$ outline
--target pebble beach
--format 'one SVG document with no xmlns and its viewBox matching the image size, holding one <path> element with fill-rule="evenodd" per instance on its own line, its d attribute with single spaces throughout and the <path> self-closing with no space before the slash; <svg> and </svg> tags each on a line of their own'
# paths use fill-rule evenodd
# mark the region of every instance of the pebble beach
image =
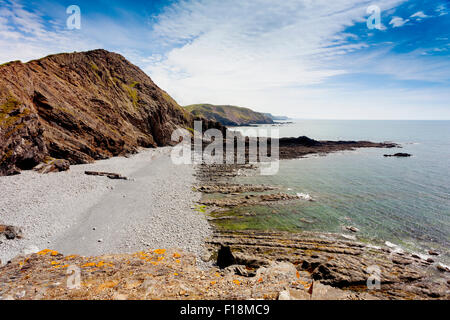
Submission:
<svg viewBox="0 0 450 320">
<path fill-rule="evenodd" d="M 47 248 L 59 251 L 64 254 L 75 254 L 91 256 L 113 253 L 130 253 L 151 248 L 179 248 L 193 253 L 198 257 L 202 256 L 204 239 L 211 234 L 210 226 L 204 217 L 193 209 L 200 195 L 192 191 L 194 180 L 194 169 L 189 165 L 174 165 L 170 158 L 171 147 L 153 149 L 143 149 L 138 154 L 128 157 L 117 157 L 84 165 L 74 165 L 66 172 L 44 174 L 28 171 L 16 176 L 0 177 L 0 224 L 16 226 L 22 229 L 24 238 L 12 240 L 0 239 L 0 259 L 3 264 L 20 254 L 28 254 Z M 85 175 L 84 171 L 100 171 L 119 173 L 129 180 L 113 180 L 106 177 Z"/>
</svg>

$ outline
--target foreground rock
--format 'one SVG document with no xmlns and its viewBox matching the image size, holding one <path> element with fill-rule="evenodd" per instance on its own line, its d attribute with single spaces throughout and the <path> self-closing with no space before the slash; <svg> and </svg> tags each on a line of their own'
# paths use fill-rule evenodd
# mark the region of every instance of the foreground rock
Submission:
<svg viewBox="0 0 450 320">
<path fill-rule="evenodd" d="M 234 232 L 221 230 L 208 242 L 212 256 L 223 246 L 229 247 L 231 257 L 224 259 L 235 265 L 242 265 L 248 273 L 255 272 L 261 267 L 269 265 L 274 261 L 290 263 L 295 266 L 296 270 L 325 285 L 340 289 L 369 294 L 381 299 L 450 299 L 449 292 L 448 278 L 444 277 L 437 279 L 430 278 L 430 272 L 434 267 L 428 262 L 418 259 L 412 259 L 398 253 L 392 253 L 386 248 L 377 249 L 354 241 L 339 240 L 337 235 L 324 235 L 309 233 L 298 234 L 279 232 L 262 232 L 252 231 Z M 381 286 L 379 290 L 368 290 L 367 281 L 373 272 L 374 267 L 379 268 Z"/>
<path fill-rule="evenodd" d="M 11 240 L 18 238 L 18 239 L 22 238 L 22 231 L 21 229 L 17 227 L 4 225 L 0 225 L 0 236 L 4 236 L 6 239 Z"/>
<path fill-rule="evenodd" d="M 32 169 L 40 173 L 45 173 L 58 172 L 65 171 L 69 170 L 70 166 L 70 162 L 66 160 L 59 159 L 55 159 L 51 160 L 46 163 L 42 163 Z"/>
<path fill-rule="evenodd" d="M 212 299 L 216 300 L 247 299 L 278 299 L 283 291 L 289 291 L 289 299 L 351 299 L 368 299 L 373 296 L 366 293 L 343 291 L 315 282 L 312 295 L 308 293 L 312 283 L 307 273 L 297 271 L 294 264 L 274 262 L 259 268 L 253 277 L 240 276 L 228 270 L 215 267 L 207 270 L 201 270 L 196 267 L 194 255 L 175 250 L 156 249 L 129 254 L 94 257 L 64 256 L 53 250 L 44 250 L 34 254 L 18 258 L 0 269 L 0 299 L 36 300 L 41 299 L 78 299 L 126 300 L 159 299 Z"/>
</svg>

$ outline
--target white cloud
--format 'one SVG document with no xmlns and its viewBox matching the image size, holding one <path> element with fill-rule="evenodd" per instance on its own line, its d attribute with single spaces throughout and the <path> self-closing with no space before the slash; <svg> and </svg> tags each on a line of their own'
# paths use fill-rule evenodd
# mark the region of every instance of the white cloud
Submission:
<svg viewBox="0 0 450 320">
<path fill-rule="evenodd" d="M 412 18 L 416 18 L 418 20 L 424 19 L 429 17 L 431 17 L 427 15 L 422 11 L 420 11 L 415 13 L 410 16 Z"/>
<path fill-rule="evenodd" d="M 441 16 L 448 14 L 447 8 L 445 4 L 441 4 L 438 6 L 437 7 L 435 11 L 440 14 L 438 15 Z"/>
<path fill-rule="evenodd" d="M 366 10 L 372 1 L 342 0 L 338 1 L 316 0 L 289 0 L 281 2 L 262 0 L 249 2 L 241 1 L 193 1 L 180 2 L 170 7 L 159 16 L 153 30 L 160 38 L 168 39 L 171 44 L 177 46 L 156 62 L 149 63 L 146 70 L 156 82 L 166 89 L 182 104 L 186 104 L 204 101 L 215 103 L 232 103 L 255 105 L 268 111 L 270 107 L 265 100 L 269 93 L 279 94 L 279 101 L 282 101 L 283 88 L 295 87 L 321 83 L 331 77 L 347 73 L 339 63 L 343 56 L 367 47 L 365 43 L 358 41 L 355 36 L 344 32 L 346 28 L 358 22 L 363 23 L 367 17 Z M 385 0 L 378 3 L 382 10 L 387 10 L 404 1 Z M 248 99 L 251 95 L 253 100 Z"/>
<path fill-rule="evenodd" d="M 393 26 L 393 28 L 400 27 L 401 27 L 407 23 L 408 21 L 409 23 L 409 19 L 404 19 L 400 17 L 393 17 L 389 24 Z"/>
<path fill-rule="evenodd" d="M 59 25 L 53 25 L 51 29 L 47 28 L 44 20 L 40 14 L 36 12 L 25 10 L 23 6 L 17 2 L 1 1 L 2 6 L 0 10 L 0 61 L 5 62 L 13 60 L 18 60 L 27 61 L 33 59 L 60 52 L 68 52 L 76 50 L 85 50 L 97 47 L 96 43 L 87 39 L 80 32 L 66 30 L 64 25 L 65 21 Z"/>
</svg>

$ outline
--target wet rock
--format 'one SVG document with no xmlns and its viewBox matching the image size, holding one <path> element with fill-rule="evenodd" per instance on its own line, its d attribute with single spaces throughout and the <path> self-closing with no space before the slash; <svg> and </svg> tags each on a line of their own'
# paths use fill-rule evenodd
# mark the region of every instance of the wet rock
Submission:
<svg viewBox="0 0 450 320">
<path fill-rule="evenodd" d="M 386 154 L 385 153 L 384 157 L 410 157 L 413 155 L 406 153 L 396 153 L 394 154 L 390 154 L 392 155 Z"/>
<path fill-rule="evenodd" d="M 284 193 L 277 193 L 275 194 L 265 194 L 257 195 L 250 197 L 236 197 L 212 199 L 204 199 L 199 201 L 198 203 L 204 205 L 211 206 L 226 207 L 247 206 L 254 205 L 262 203 L 277 202 L 281 201 L 298 200 L 298 196 Z"/>
<path fill-rule="evenodd" d="M 428 254 L 434 256 L 439 256 L 439 253 L 435 251 L 431 250 L 430 251 L 429 249 Z"/>
<path fill-rule="evenodd" d="M 369 247 L 355 241 L 339 240 L 339 235 L 320 237 L 316 234 L 306 232 L 299 234 L 294 233 L 251 231 L 221 231 L 215 234 L 213 238 L 208 241 L 208 245 L 213 251 L 225 243 L 230 247 L 236 260 L 236 264 L 250 266 L 249 261 L 245 257 L 257 257 L 269 264 L 257 268 L 255 279 L 267 278 L 293 282 L 300 279 L 313 279 L 325 285 L 340 289 L 365 288 L 369 272 L 367 268 L 374 265 L 380 268 L 384 290 L 370 292 L 370 298 L 381 298 L 410 299 L 414 297 L 420 299 L 429 299 L 430 295 L 414 289 L 423 284 L 427 284 L 427 288 L 432 291 L 438 291 L 442 289 L 440 284 L 430 283 L 427 269 L 421 260 L 410 259 L 396 254 L 392 255 L 384 248 Z M 287 268 L 279 272 L 272 268 L 274 261 L 287 264 Z M 369 298 L 369 296 L 357 296 L 361 298 Z M 286 289 L 281 287 L 279 292 Z"/>
<path fill-rule="evenodd" d="M 345 229 L 352 232 L 356 233 L 359 232 L 359 229 L 355 227 L 351 226 L 345 226 Z"/>
<path fill-rule="evenodd" d="M 238 195 L 241 193 L 254 192 L 261 192 L 265 191 L 274 190 L 278 188 L 272 186 L 258 185 L 250 185 L 228 184 L 229 183 L 222 184 L 218 184 L 209 184 L 201 185 L 194 188 L 198 191 L 207 194 L 216 193 Z"/>
<path fill-rule="evenodd" d="M 237 218 L 234 216 L 222 216 L 220 217 L 210 217 L 207 219 L 211 221 L 224 220 L 229 220 Z"/>
<path fill-rule="evenodd" d="M 280 159 L 290 159 L 303 157 L 310 154 L 324 154 L 347 150 L 353 150 L 357 148 L 391 148 L 398 147 L 398 145 L 394 143 L 377 143 L 366 141 L 316 141 L 305 137 L 301 139 L 291 138 L 280 138 L 279 143 Z"/>
</svg>

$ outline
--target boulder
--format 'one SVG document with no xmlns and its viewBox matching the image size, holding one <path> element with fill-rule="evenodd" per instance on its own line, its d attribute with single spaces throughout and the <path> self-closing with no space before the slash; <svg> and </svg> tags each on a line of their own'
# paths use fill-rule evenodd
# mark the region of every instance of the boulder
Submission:
<svg viewBox="0 0 450 320">
<path fill-rule="evenodd" d="M 222 269 L 230 266 L 234 264 L 236 260 L 231 251 L 231 248 L 228 246 L 224 246 L 222 244 L 218 252 L 217 261 L 217 266 Z"/>
<path fill-rule="evenodd" d="M 345 229 L 349 231 L 354 232 L 354 233 L 359 232 L 359 229 L 355 227 L 351 226 L 345 226 Z"/>
<path fill-rule="evenodd" d="M 20 228 L 12 226 L 0 225 L 0 235 L 4 235 L 8 240 L 18 239 L 22 238 L 22 231 Z"/>
<path fill-rule="evenodd" d="M 450 272 L 450 268 L 440 263 L 438 264 L 436 265 L 438 266 L 436 266 L 439 271 L 444 272 Z"/>
<path fill-rule="evenodd" d="M 52 160 L 47 163 L 42 163 L 35 167 L 33 170 L 38 172 L 46 174 L 44 173 L 58 172 L 65 171 L 69 170 L 70 166 L 70 162 L 67 160 L 59 159 L 56 159 Z"/>
<path fill-rule="evenodd" d="M 384 157 L 410 157 L 413 155 L 406 153 L 397 153 L 393 154 L 385 154 Z"/>
</svg>

